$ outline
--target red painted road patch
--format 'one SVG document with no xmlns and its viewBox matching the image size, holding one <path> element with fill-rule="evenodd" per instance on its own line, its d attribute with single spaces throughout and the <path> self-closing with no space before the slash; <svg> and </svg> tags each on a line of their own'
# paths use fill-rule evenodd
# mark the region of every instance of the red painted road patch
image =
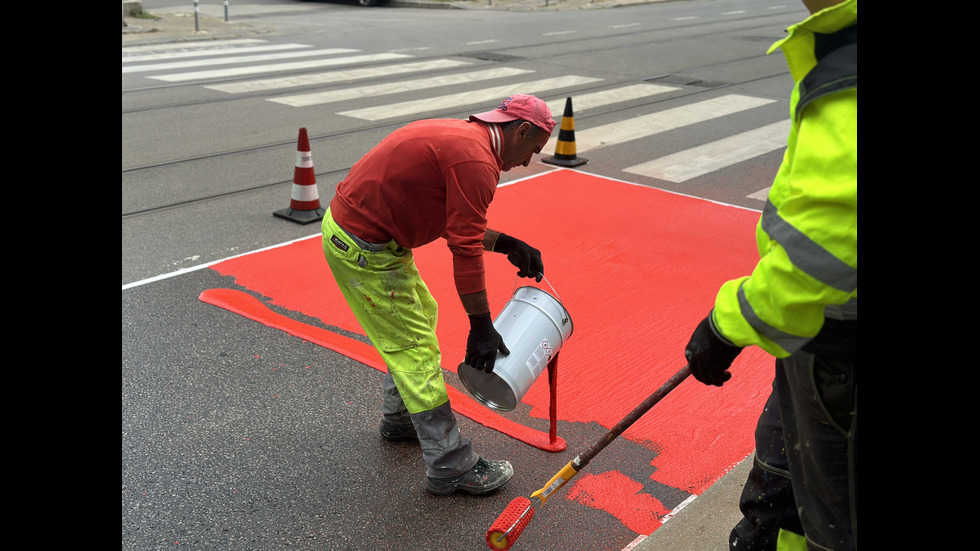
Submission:
<svg viewBox="0 0 980 551">
<path fill-rule="evenodd" d="M 574 322 L 574 333 L 561 350 L 556 417 L 564 422 L 597 423 L 609 429 L 684 365 L 683 349 L 694 327 L 708 312 L 723 281 L 750 273 L 758 258 L 753 234 L 760 213 L 568 170 L 558 170 L 500 188 L 489 213 L 490 227 L 518 237 L 542 251 L 547 277 Z M 721 389 L 687 380 L 621 436 L 656 451 L 651 479 L 697 496 L 753 451 L 754 423 L 767 397 L 772 377 L 772 358 L 755 348 L 744 351 L 733 367 L 734 378 Z M 219 262 L 211 268 L 281 308 L 321 320 L 327 325 L 363 334 L 335 285 L 322 254 L 319 237 Z M 455 372 L 463 356 L 468 325 L 453 286 L 451 256 L 442 240 L 414 250 L 418 268 L 440 306 L 439 335 L 445 369 Z M 657 500 L 630 493 L 629 499 L 595 501 L 603 484 L 611 488 L 605 495 L 619 495 L 628 487 L 607 473 L 578 479 L 566 497 L 609 512 L 637 533 L 651 533 L 665 513 Z M 529 280 L 516 280 L 515 270 L 501 254 L 486 258 L 488 294 L 493 312 L 500 312 L 518 285 L 527 285 Z M 527 439 L 526 427 L 501 421 L 501 416 L 482 406 L 472 407 L 468 395 L 453 393 L 453 408 L 469 418 L 546 450 L 547 434 Z M 551 395 L 546 377 L 539 377 L 522 398 L 534 417 L 548 419 Z M 201 299 L 246 315 L 226 294 L 205 292 Z M 363 345 L 347 355 L 371 366 L 373 349 Z M 286 321 L 279 328 L 317 343 L 307 330 Z M 535 285 L 552 292 L 543 282 Z"/>
</svg>

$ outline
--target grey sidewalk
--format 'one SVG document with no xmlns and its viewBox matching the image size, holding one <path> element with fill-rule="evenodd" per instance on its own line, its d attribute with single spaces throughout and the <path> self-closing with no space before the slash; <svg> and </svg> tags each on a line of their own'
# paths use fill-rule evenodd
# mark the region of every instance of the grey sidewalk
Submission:
<svg viewBox="0 0 980 551">
<path fill-rule="evenodd" d="M 741 516 L 738 506 L 740 495 L 754 458 L 754 453 L 738 464 L 717 482 L 668 520 L 657 530 L 634 547 L 631 551 L 728 551 L 728 536 L 733 526 L 740 520 Z"/>
</svg>

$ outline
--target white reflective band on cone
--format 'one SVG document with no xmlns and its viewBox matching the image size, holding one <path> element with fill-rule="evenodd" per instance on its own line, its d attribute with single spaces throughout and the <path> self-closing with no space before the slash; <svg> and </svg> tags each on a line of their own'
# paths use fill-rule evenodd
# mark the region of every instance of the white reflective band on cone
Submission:
<svg viewBox="0 0 980 551">
<path fill-rule="evenodd" d="M 311 152 L 304 152 L 298 151 L 297 156 L 296 167 L 301 168 L 312 168 L 313 166 L 312 157 Z"/>
<path fill-rule="evenodd" d="M 291 198 L 292 200 L 301 201 L 312 201 L 318 199 L 317 189 L 315 185 L 295 185 L 292 187 Z"/>
</svg>

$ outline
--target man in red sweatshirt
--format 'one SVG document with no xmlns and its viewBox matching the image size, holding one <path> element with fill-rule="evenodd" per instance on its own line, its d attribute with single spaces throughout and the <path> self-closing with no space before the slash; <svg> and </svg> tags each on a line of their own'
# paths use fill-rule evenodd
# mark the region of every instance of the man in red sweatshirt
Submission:
<svg viewBox="0 0 980 551">
<path fill-rule="evenodd" d="M 436 335 L 437 305 L 414 264 L 412 250 L 443 237 L 452 253 L 455 286 L 470 323 L 463 368 L 492 372 L 497 352 L 510 353 L 493 326 L 486 292 L 483 251 L 502 252 L 519 269 L 518 276 L 542 279 L 544 270 L 540 252 L 520 240 L 487 228 L 487 213 L 502 172 L 527 164 L 546 144 L 556 124 L 546 103 L 531 95 L 513 95 L 493 110 L 469 116 L 469 120 L 441 119 L 415 121 L 391 133 L 352 167 L 347 177 L 339 185 L 322 222 L 323 252 L 341 291 L 368 336 L 389 368 L 383 384 L 381 435 L 390 440 L 418 439 L 427 467 L 425 489 L 436 495 L 447 495 L 460 491 L 479 495 L 497 490 L 514 475 L 508 461 L 484 459 L 473 450 L 470 440 L 461 435 L 449 401 L 442 374 L 440 350 Z"/>
</svg>

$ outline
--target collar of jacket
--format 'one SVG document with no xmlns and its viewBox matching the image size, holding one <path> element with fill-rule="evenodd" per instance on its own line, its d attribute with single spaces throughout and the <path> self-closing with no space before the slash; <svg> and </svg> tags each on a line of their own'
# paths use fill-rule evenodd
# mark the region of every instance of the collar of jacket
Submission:
<svg viewBox="0 0 980 551">
<path fill-rule="evenodd" d="M 845 0 L 844 2 L 817 12 L 801 22 L 791 26 L 787 30 L 787 36 L 771 46 L 766 54 L 770 54 L 778 49 L 782 49 L 795 82 L 803 78 L 816 63 L 817 59 L 814 53 L 815 43 L 815 34 L 832 34 L 857 22 L 857 0 Z"/>
</svg>

